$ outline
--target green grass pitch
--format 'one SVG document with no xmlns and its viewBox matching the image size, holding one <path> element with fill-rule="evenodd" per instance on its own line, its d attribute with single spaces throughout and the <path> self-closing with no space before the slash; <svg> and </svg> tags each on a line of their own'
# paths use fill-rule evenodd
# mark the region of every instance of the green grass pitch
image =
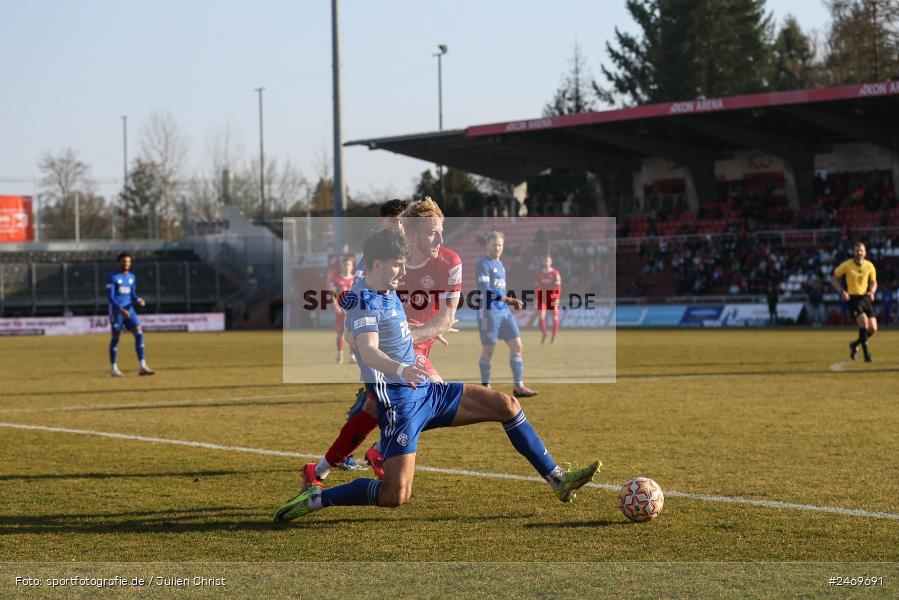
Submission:
<svg viewBox="0 0 899 600">
<path fill-rule="evenodd" d="M 573 504 L 562 505 L 541 482 L 498 478 L 497 474 L 534 476 L 529 464 L 515 452 L 498 424 L 425 432 L 419 446 L 418 465 L 437 469 L 417 472 L 413 501 L 400 509 L 333 508 L 288 525 L 271 524 L 272 511 L 296 490 L 301 464 L 324 452 L 342 424 L 357 385 L 354 365 L 341 365 L 345 384 L 282 384 L 282 336 L 276 333 L 146 334 L 147 353 L 157 376 L 138 378 L 129 336 L 120 343 L 120 365 L 128 376 L 117 381 L 107 377 L 106 336 L 0 338 L 0 437 L 4 459 L 0 471 L 0 592 L 23 589 L 9 582 L 29 563 L 92 563 L 105 562 L 232 563 L 232 581 L 261 581 L 275 569 L 291 585 L 337 561 L 356 561 L 361 583 L 345 576 L 336 580 L 348 589 L 384 575 L 370 564 L 434 562 L 425 580 L 413 563 L 404 581 L 438 590 L 467 564 L 473 593 L 496 581 L 489 569 L 520 574 L 516 594 L 535 589 L 534 572 L 578 575 L 582 592 L 602 592 L 600 572 L 623 584 L 645 573 L 714 572 L 742 581 L 750 598 L 760 578 L 751 565 L 781 565 L 783 581 L 802 571 L 806 584 L 830 590 L 823 576 L 887 575 L 880 590 L 895 593 L 899 584 L 899 336 L 887 330 L 871 340 L 874 364 L 848 363 L 849 330 L 776 330 L 617 331 L 617 383 L 609 384 L 534 383 L 541 395 L 521 402 L 556 461 L 585 463 L 599 457 L 605 464 L 595 483 L 618 486 L 637 474 L 654 478 L 669 495 L 662 516 L 646 525 L 629 524 L 617 509 L 615 491 L 600 486 L 583 489 Z M 590 332 L 562 331 L 559 347 L 539 346 L 539 332 L 525 332 L 525 370 L 536 375 L 552 361 L 589 360 Z M 448 349 L 435 349 L 434 362 L 440 370 L 469 372 L 477 360 L 476 336 L 467 332 Z M 493 366 L 496 375 L 507 376 L 506 350 L 498 347 Z M 369 473 L 336 471 L 327 481 L 332 486 Z M 788 503 L 782 507 L 727 500 L 733 498 Z M 448 470 L 478 471 L 485 476 L 452 474 Z M 60 430 L 122 434 L 108 437 Z M 272 564 L 305 563 L 305 570 Z M 334 333 L 320 332 L 322 348 Z M 209 448 L 172 442 L 205 442 Z"/>
</svg>

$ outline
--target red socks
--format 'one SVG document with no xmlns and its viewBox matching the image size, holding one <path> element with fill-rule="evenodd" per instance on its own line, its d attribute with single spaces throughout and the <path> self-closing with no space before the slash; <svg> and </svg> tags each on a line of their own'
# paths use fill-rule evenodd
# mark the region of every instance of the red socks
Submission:
<svg viewBox="0 0 899 600">
<path fill-rule="evenodd" d="M 553 326 L 552 333 L 551 342 L 554 342 L 558 333 L 560 324 L 560 320 L 557 315 L 553 320 Z"/>
<path fill-rule="evenodd" d="M 362 409 L 357 414 L 350 418 L 342 428 L 337 438 L 325 454 L 325 458 L 331 466 L 335 467 L 355 451 L 372 431 L 378 427 L 377 420 L 369 415 Z"/>
</svg>

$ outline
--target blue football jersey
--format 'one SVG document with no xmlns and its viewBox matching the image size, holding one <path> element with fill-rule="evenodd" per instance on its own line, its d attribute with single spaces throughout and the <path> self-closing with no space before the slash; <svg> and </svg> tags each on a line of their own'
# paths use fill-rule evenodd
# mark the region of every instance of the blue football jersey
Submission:
<svg viewBox="0 0 899 600">
<path fill-rule="evenodd" d="M 484 256 L 478 260 L 476 267 L 477 286 L 481 294 L 481 309 L 488 308 L 492 310 L 509 310 L 507 305 L 498 299 L 506 295 L 507 285 L 505 268 L 501 261 Z M 492 302 L 487 303 L 489 291 Z"/>
<path fill-rule="evenodd" d="M 343 298 L 343 306 L 346 311 L 346 325 L 354 338 L 362 333 L 377 332 L 379 340 L 378 348 L 391 359 L 407 364 L 416 364 L 412 335 L 402 303 L 396 293 L 392 291 L 385 294 L 380 294 L 368 287 L 364 279 L 357 279 L 350 292 Z M 383 373 L 374 369 L 365 363 L 358 351 L 354 350 L 361 373 L 361 381 L 372 384 L 385 383 L 408 385 L 394 373 Z"/>
<path fill-rule="evenodd" d="M 109 304 L 124 308 L 128 308 L 139 299 L 136 292 L 136 276 L 130 272 L 124 274 L 118 271 L 114 271 L 107 276 L 106 286 Z"/>
</svg>

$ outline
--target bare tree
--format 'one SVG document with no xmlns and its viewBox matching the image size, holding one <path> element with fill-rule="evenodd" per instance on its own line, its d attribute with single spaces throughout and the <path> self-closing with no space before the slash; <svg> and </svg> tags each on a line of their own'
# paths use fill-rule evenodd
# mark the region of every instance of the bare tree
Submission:
<svg viewBox="0 0 899 600">
<path fill-rule="evenodd" d="M 305 203 L 307 189 L 309 185 L 301 170 L 289 158 L 282 161 L 273 158 L 266 161 L 266 166 L 264 184 L 266 188 L 269 205 L 268 214 L 272 217 L 282 216 L 292 207 L 299 203 Z M 251 160 L 241 179 L 252 182 L 259 182 L 258 164 Z M 247 214 L 258 214 L 258 194 L 245 198 L 253 202 Z"/>
<path fill-rule="evenodd" d="M 226 191 L 223 183 L 226 169 L 236 177 L 245 160 L 245 152 L 243 142 L 233 131 L 229 125 L 215 129 L 206 139 L 203 164 L 191 183 L 191 194 L 193 201 L 190 207 L 192 215 L 205 219 L 215 219 L 219 217 L 219 208 L 226 200 Z M 237 188 L 244 187 L 238 184 Z"/>
<path fill-rule="evenodd" d="M 109 236 L 111 227 L 112 211 L 103 198 L 95 195 L 90 166 L 80 159 L 78 152 L 70 147 L 56 153 L 44 152 L 37 165 L 41 173 L 39 182 L 40 192 L 48 201 L 45 205 L 42 217 L 44 235 L 49 239 L 71 239 L 75 238 L 76 206 L 78 211 L 79 233 L 82 238 L 104 238 Z"/>
<path fill-rule="evenodd" d="M 177 221 L 175 200 L 179 182 L 183 175 L 189 148 L 188 140 L 181 131 L 174 116 L 168 111 L 153 111 L 143 129 L 140 147 L 140 158 L 156 165 L 161 194 L 158 218 L 164 238 L 168 240 L 172 239 L 173 231 Z"/>
<path fill-rule="evenodd" d="M 94 186 L 90 172 L 90 166 L 81 160 L 77 151 L 71 148 L 66 148 L 55 154 L 48 151 L 43 153 L 37 165 L 41 173 L 40 184 L 41 193 L 46 195 L 54 202 L 66 201 L 75 192 L 92 193 Z"/>
</svg>

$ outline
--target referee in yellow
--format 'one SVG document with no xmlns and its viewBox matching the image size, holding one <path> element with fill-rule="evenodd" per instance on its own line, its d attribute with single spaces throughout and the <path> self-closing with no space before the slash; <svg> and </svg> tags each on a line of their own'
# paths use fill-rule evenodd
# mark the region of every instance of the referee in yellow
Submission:
<svg viewBox="0 0 899 600">
<path fill-rule="evenodd" d="M 840 293 L 843 300 L 847 302 L 851 313 L 859 327 L 859 337 L 849 345 L 850 349 L 850 358 L 855 361 L 860 344 L 862 348 L 865 362 L 872 361 L 866 341 L 877 332 L 877 323 L 873 303 L 877 288 L 876 271 L 874 265 L 866 259 L 866 245 L 862 242 L 856 242 L 853 248 L 853 258 L 846 260 L 835 269 L 831 284 Z M 845 278 L 845 288 L 841 282 Z"/>
</svg>

